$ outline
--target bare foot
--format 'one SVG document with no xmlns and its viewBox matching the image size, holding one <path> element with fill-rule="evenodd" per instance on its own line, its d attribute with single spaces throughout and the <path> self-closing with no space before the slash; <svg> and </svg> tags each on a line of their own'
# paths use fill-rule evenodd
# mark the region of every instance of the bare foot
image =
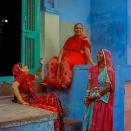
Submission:
<svg viewBox="0 0 131 131">
<path fill-rule="evenodd" d="M 47 84 L 43 82 L 42 84 L 41 82 L 42 85 L 47 86 Z"/>
<path fill-rule="evenodd" d="M 67 86 L 63 84 L 60 86 L 63 88 L 67 88 Z"/>
</svg>

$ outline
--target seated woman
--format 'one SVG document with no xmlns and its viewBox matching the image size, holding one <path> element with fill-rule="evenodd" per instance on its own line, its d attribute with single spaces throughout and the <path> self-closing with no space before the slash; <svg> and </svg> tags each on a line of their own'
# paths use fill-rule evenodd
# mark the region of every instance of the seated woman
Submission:
<svg viewBox="0 0 131 131">
<path fill-rule="evenodd" d="M 57 94 L 53 93 L 43 94 L 43 96 L 37 96 L 33 88 L 33 80 L 37 79 L 40 75 L 42 70 L 42 63 L 38 71 L 35 75 L 31 74 L 29 74 L 29 71 L 28 66 L 19 64 L 15 64 L 12 69 L 14 77 L 15 77 L 15 81 L 13 82 L 12 87 L 14 92 L 15 98 L 15 102 L 22 104 L 27 105 L 44 109 L 54 112 L 56 112 L 58 114 L 58 118 L 56 119 L 54 123 L 55 131 L 62 131 L 64 130 L 63 125 L 63 111 L 59 98 L 55 95 Z"/>
<path fill-rule="evenodd" d="M 97 64 L 93 65 L 89 70 L 89 82 L 87 88 L 85 100 L 85 113 L 83 125 L 83 131 L 113 131 L 113 117 L 114 99 L 115 83 L 115 79 L 114 68 L 112 62 L 111 54 L 108 50 L 104 49 L 103 49 L 99 51 L 97 55 Z"/>
<path fill-rule="evenodd" d="M 84 30 L 83 24 L 79 23 L 78 23 L 74 25 L 74 35 L 68 38 L 60 52 L 58 57 L 55 57 L 51 58 L 47 64 L 47 67 L 46 71 L 42 84 L 52 87 L 61 88 L 61 89 L 69 87 L 71 83 L 73 71 L 73 68 L 75 64 L 93 64 L 93 61 L 91 55 L 91 45 L 88 37 L 83 34 L 83 28 Z"/>
</svg>

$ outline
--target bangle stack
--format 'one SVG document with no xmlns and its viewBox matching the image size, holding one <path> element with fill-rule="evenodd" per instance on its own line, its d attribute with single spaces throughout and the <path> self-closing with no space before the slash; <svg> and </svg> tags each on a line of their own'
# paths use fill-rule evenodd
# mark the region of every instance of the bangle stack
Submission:
<svg viewBox="0 0 131 131">
<path fill-rule="evenodd" d="M 86 96 L 89 96 L 90 94 L 90 90 L 86 90 Z"/>
<path fill-rule="evenodd" d="M 98 92 L 94 94 L 96 95 L 95 96 L 98 98 L 102 97 L 101 96 L 99 92 Z"/>
</svg>

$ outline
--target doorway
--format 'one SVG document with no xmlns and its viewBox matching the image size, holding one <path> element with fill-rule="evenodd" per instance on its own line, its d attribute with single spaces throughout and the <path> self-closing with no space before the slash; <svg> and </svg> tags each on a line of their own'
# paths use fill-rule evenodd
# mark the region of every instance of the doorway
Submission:
<svg viewBox="0 0 131 131">
<path fill-rule="evenodd" d="M 16 63 L 21 61 L 21 0 L 12 0 L 14 1 L 8 0 L 1 0 L 0 9 L 0 62 L 0 77 L 7 76 L 12 76 L 12 66 Z"/>
</svg>

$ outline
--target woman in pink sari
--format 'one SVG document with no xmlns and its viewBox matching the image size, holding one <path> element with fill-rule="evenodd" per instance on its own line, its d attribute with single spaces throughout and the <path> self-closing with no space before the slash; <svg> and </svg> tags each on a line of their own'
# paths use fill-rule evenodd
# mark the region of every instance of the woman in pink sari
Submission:
<svg viewBox="0 0 131 131">
<path fill-rule="evenodd" d="M 47 69 L 42 83 L 45 85 L 53 87 L 61 88 L 61 89 L 69 87 L 71 83 L 73 72 L 73 68 L 75 64 L 93 64 L 93 61 L 91 55 L 91 45 L 88 37 L 83 34 L 83 25 L 80 23 L 76 23 L 74 27 L 74 35 L 68 38 L 60 52 L 59 56 L 51 58 L 47 64 Z"/>
<path fill-rule="evenodd" d="M 42 64 L 38 71 L 35 75 L 29 73 L 28 67 L 26 65 L 16 64 L 15 64 L 12 69 L 14 77 L 15 77 L 15 81 L 13 82 L 12 87 L 14 91 L 15 99 L 14 101 L 21 104 L 27 105 L 44 109 L 54 112 L 56 112 L 58 115 L 57 119 L 54 122 L 54 131 L 63 131 L 64 127 L 63 129 L 63 110 L 60 102 L 59 99 L 55 93 L 46 93 L 41 96 L 37 96 L 34 90 L 33 85 L 33 80 L 37 79 L 40 75 L 42 70 Z"/>
<path fill-rule="evenodd" d="M 85 112 L 83 126 L 83 131 L 113 131 L 113 116 L 114 100 L 115 82 L 115 75 L 113 66 L 112 61 L 111 54 L 108 50 L 104 49 L 103 49 L 99 51 L 97 55 L 97 64 L 93 65 L 89 70 L 89 81 L 86 93 L 85 102 Z"/>
</svg>

